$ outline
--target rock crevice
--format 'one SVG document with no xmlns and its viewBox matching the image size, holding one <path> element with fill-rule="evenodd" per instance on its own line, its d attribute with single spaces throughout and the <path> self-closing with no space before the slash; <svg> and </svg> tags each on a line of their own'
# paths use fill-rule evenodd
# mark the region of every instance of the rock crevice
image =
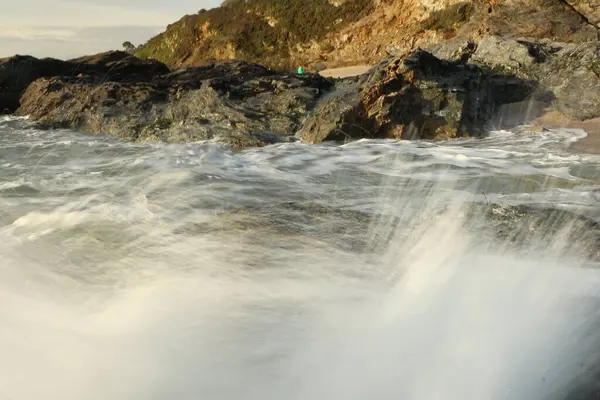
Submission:
<svg viewBox="0 0 600 400">
<path fill-rule="evenodd" d="M 580 15 L 586 22 L 596 28 L 600 28 L 600 1 L 596 0 L 560 0 L 565 4 Z"/>
</svg>

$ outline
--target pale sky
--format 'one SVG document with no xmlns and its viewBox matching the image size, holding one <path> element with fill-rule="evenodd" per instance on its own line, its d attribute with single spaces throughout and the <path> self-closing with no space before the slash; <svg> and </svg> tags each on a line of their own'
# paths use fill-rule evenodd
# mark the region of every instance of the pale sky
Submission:
<svg viewBox="0 0 600 400">
<path fill-rule="evenodd" d="M 180 19 L 183 15 L 196 13 L 201 8 L 211 8 L 220 4 L 222 0 L 0 0 L 0 58 L 17 54 L 41 57 L 53 57 L 65 59 L 110 50 L 122 49 L 121 44 L 125 41 L 129 41 L 136 45 L 143 43 L 156 34 L 164 30 L 167 25 Z"/>
</svg>

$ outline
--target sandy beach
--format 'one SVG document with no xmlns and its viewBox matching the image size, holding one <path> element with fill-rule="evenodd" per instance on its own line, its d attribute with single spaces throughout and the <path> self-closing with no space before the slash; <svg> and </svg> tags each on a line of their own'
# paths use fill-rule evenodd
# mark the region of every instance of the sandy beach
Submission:
<svg viewBox="0 0 600 400">
<path fill-rule="evenodd" d="M 571 128 L 584 130 L 588 135 L 588 136 L 572 144 L 570 149 L 574 151 L 595 154 L 600 154 L 600 118 L 592 119 L 584 121 L 574 121 L 557 112 L 550 112 L 537 119 L 534 123 L 549 128 Z"/>
<path fill-rule="evenodd" d="M 337 68 L 327 69 L 319 72 L 319 74 L 325 77 L 336 78 L 344 78 L 356 76 L 364 74 L 369 71 L 373 67 L 364 65 L 354 66 Z"/>
</svg>

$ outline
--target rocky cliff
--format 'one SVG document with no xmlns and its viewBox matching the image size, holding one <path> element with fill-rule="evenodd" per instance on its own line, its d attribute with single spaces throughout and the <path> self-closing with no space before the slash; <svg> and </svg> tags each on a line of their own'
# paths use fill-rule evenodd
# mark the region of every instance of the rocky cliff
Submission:
<svg viewBox="0 0 600 400">
<path fill-rule="evenodd" d="M 600 2 L 575 0 L 292 0 L 228 0 L 221 7 L 187 16 L 167 27 L 165 31 L 141 47 L 136 55 L 142 58 L 155 58 L 173 67 L 201 64 L 214 61 L 237 59 L 261 63 L 274 68 L 290 68 L 297 65 L 305 65 L 314 70 L 326 67 L 363 64 L 374 64 L 392 55 L 398 55 L 419 47 L 424 48 L 451 40 L 463 41 L 468 40 L 477 41 L 490 34 L 509 39 L 524 37 L 571 43 L 580 43 L 597 39 L 597 25 L 600 19 Z"/>
<path fill-rule="evenodd" d="M 40 59 L 29 56 L 16 56 L 0 60 L 0 114 L 13 113 L 19 108 L 21 95 L 27 89 L 29 85 L 37 79 L 59 76 L 85 76 L 89 79 L 102 82 L 147 80 L 156 75 L 169 72 L 169 68 L 162 63 L 152 60 L 141 60 L 125 52 L 115 51 L 80 58 L 68 61 L 64 61 L 50 58 Z"/>
<path fill-rule="evenodd" d="M 316 143 L 326 140 L 343 140 L 347 138 L 412 138 L 441 139 L 463 136 L 482 136 L 485 126 L 497 106 L 525 100 L 535 92 L 536 82 L 495 72 L 491 68 L 441 60 L 429 52 L 418 51 L 383 64 L 361 79 L 338 83 L 315 74 L 300 75 L 282 74 L 256 64 L 244 62 L 224 62 L 147 77 L 142 73 L 137 80 L 107 79 L 86 75 L 41 78 L 32 83 L 22 96 L 18 114 L 27 115 L 48 126 L 109 133 L 131 140 L 158 140 L 172 142 L 212 140 L 235 146 L 254 146 L 288 140 L 296 134 L 307 142 Z M 144 70 L 145 64 L 132 66 Z"/>
<path fill-rule="evenodd" d="M 430 51 L 418 50 L 386 60 L 361 77 L 342 80 L 327 79 L 317 74 L 300 75 L 280 72 L 255 64 L 242 61 L 229 61 L 190 67 L 164 73 L 155 72 L 163 65 L 156 61 L 148 63 L 129 56 L 117 64 L 128 74 L 97 73 L 93 65 L 104 65 L 98 59 L 115 57 L 111 53 L 96 57 L 89 67 L 83 59 L 78 67 L 90 72 L 39 78 L 31 83 L 21 97 L 17 114 L 29 116 L 46 126 L 113 134 L 132 141 L 155 140 L 170 142 L 210 140 L 234 146 L 256 146 L 299 138 L 307 143 L 364 138 L 441 139 L 471 136 L 482 137 L 502 107 L 523 103 L 540 105 L 539 110 L 554 109 L 571 118 L 586 119 L 600 117 L 600 79 L 594 67 L 600 64 L 596 45 L 590 43 L 574 44 L 546 41 L 526 41 L 489 36 L 477 43 L 468 41 L 455 48 L 449 42 Z M 536 114 L 528 110 L 526 118 L 536 118 Z"/>
</svg>

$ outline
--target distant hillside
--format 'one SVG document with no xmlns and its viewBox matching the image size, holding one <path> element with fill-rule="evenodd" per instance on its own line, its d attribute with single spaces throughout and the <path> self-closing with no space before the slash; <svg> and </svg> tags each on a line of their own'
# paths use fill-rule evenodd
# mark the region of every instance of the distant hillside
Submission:
<svg viewBox="0 0 600 400">
<path fill-rule="evenodd" d="M 549 38 L 554 40 L 579 42 L 597 39 L 597 29 L 591 25 L 589 16 L 566 2 L 577 3 L 577 0 L 259 0 L 227 0 L 222 6 L 209 10 L 200 10 L 198 14 L 185 16 L 137 50 L 137 57 L 157 59 L 173 67 L 201 64 L 217 60 L 238 59 L 261 63 L 274 68 L 292 68 L 301 64 L 313 69 L 376 62 L 384 58 L 419 46 L 426 47 L 442 41 L 476 39 L 489 34 L 511 37 Z"/>
</svg>

